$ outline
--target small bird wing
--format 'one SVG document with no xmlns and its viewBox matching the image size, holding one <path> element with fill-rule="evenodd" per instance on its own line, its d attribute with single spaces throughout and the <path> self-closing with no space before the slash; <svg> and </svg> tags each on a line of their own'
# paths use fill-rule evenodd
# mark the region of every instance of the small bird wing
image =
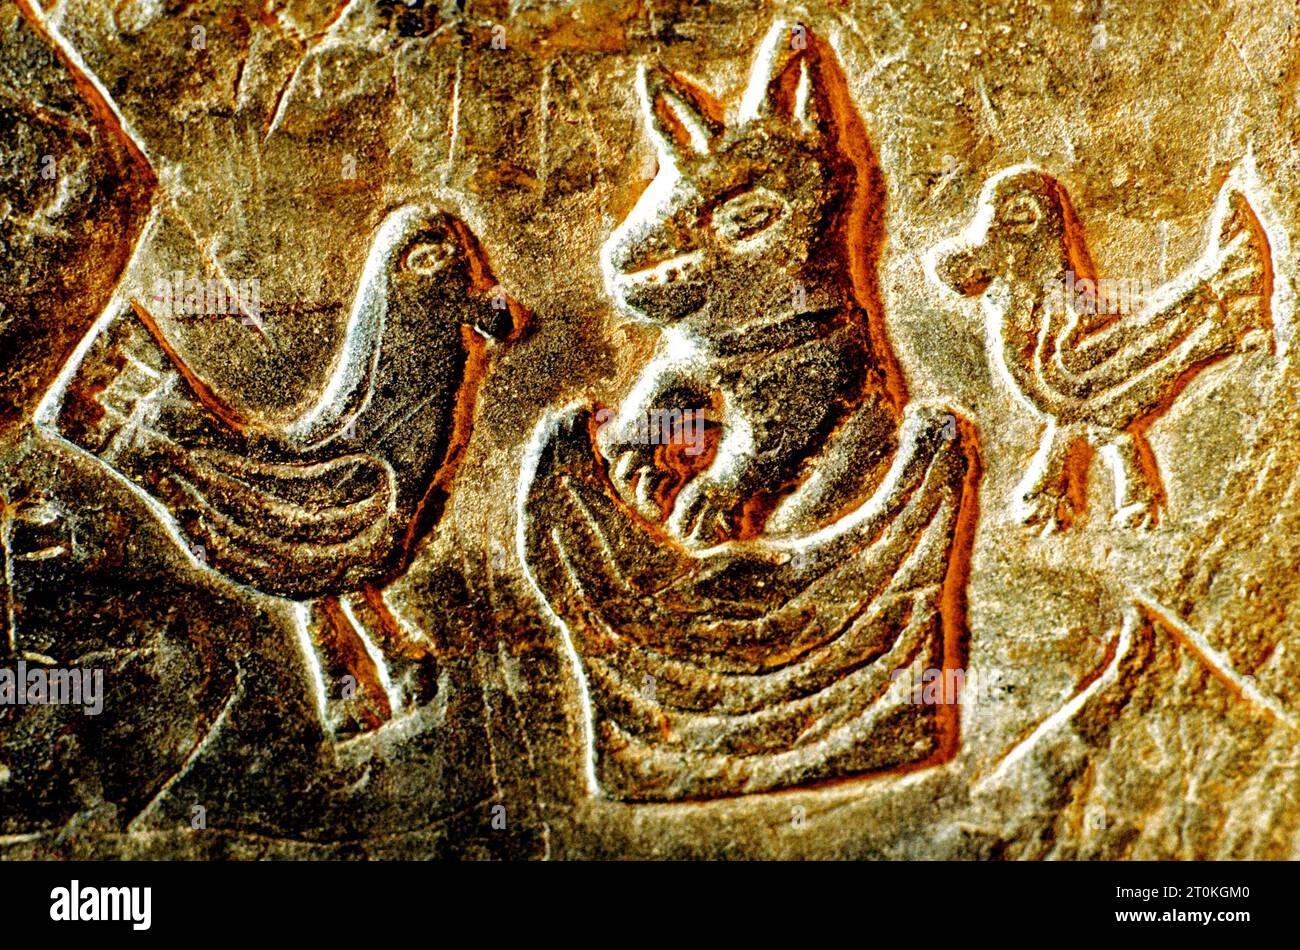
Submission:
<svg viewBox="0 0 1300 950">
<path fill-rule="evenodd" d="M 1072 314 L 1057 318 L 1052 332 L 1043 334 L 1035 353 L 1035 372 L 1047 390 L 1064 403 L 1091 409 L 1107 424 L 1121 424 L 1157 406 L 1186 373 L 1231 352 L 1254 330 L 1269 329 L 1268 299 L 1271 294 L 1271 261 L 1267 237 L 1244 193 L 1229 185 L 1220 196 L 1208 245 L 1200 261 L 1183 274 L 1156 290 L 1134 312 L 1107 302 L 1102 294 L 1096 298 L 1103 307 L 1118 310 L 1098 323 L 1095 318 Z M 1045 305 L 1061 307 L 1062 302 L 1049 299 Z"/>
<path fill-rule="evenodd" d="M 304 457 L 277 451 L 275 440 L 259 440 L 256 430 L 215 413 L 184 361 L 166 350 L 144 320 L 126 319 L 107 326 L 83 358 L 52 421 L 54 431 L 133 483 L 138 490 L 166 509 L 188 547 L 201 550 L 206 564 L 238 581 L 268 592 L 305 596 L 355 586 L 353 579 L 367 579 L 386 568 L 394 533 L 395 479 L 389 464 L 366 453 L 339 451 Z"/>
<path fill-rule="evenodd" d="M 219 450 L 173 448 L 164 455 L 172 464 L 157 475 L 152 489 L 176 517 L 189 536 L 202 544 L 207 562 L 226 575 L 264 591 L 294 597 L 309 597 L 354 587 L 381 576 L 388 565 L 397 525 L 393 470 L 383 461 L 358 452 L 311 462 L 286 461 L 260 462 Z"/>
</svg>

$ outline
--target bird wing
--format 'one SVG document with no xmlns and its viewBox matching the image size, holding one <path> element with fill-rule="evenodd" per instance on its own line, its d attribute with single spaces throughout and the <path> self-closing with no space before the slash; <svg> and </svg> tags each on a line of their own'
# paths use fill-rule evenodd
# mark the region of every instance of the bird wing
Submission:
<svg viewBox="0 0 1300 950">
<path fill-rule="evenodd" d="M 1049 295 L 1043 304 L 1049 311 L 1034 356 L 1034 373 L 1050 393 L 1063 404 L 1116 420 L 1130 419 L 1158 405 L 1186 373 L 1233 351 L 1252 330 L 1270 328 L 1268 309 L 1271 286 L 1270 253 L 1266 235 L 1245 195 L 1234 186 L 1226 186 L 1219 199 L 1208 245 L 1199 262 L 1152 294 L 1137 311 L 1112 313 L 1101 319 L 1071 311 L 1069 302 Z M 1097 301 L 1110 310 L 1103 294 Z"/>
<path fill-rule="evenodd" d="M 109 323 L 88 349 L 68 386 L 52 425 L 58 434 L 124 477 L 166 511 L 192 551 L 200 550 L 205 563 L 235 580 L 272 593 L 303 596 L 347 588 L 386 569 L 395 523 L 395 478 L 388 463 L 365 453 L 339 451 L 306 457 L 278 454 L 256 439 L 256 431 L 215 415 L 183 363 L 163 348 L 144 320 L 122 320 Z"/>
<path fill-rule="evenodd" d="M 210 565 L 230 577 L 266 592 L 302 598 L 353 588 L 381 576 L 387 568 L 397 530 L 395 480 L 391 467 L 384 461 L 363 453 L 343 454 L 317 461 L 258 461 L 220 450 L 169 446 L 159 455 L 171 464 L 154 470 L 152 489 L 194 540 L 203 546 L 203 557 Z"/>
</svg>

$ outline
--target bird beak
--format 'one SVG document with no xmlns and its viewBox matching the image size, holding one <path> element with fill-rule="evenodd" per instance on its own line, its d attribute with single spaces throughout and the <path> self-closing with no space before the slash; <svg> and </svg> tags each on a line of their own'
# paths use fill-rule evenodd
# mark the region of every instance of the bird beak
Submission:
<svg viewBox="0 0 1300 950">
<path fill-rule="evenodd" d="M 492 298 L 482 306 L 474 323 L 476 331 L 489 341 L 498 344 L 506 342 L 514 335 L 518 325 L 515 315 L 515 310 L 518 305 L 512 300 L 504 296 L 500 298 Z"/>
<path fill-rule="evenodd" d="M 499 343 L 504 342 L 511 334 L 513 327 L 509 309 L 489 309 L 475 321 L 475 328 L 483 336 L 492 342 Z"/>
<path fill-rule="evenodd" d="M 931 253 L 931 268 L 934 279 L 942 286 L 964 296 L 978 296 L 983 294 L 993 280 L 993 275 L 985 260 L 985 245 L 972 246 L 967 244 L 951 242 L 937 246 Z"/>
</svg>

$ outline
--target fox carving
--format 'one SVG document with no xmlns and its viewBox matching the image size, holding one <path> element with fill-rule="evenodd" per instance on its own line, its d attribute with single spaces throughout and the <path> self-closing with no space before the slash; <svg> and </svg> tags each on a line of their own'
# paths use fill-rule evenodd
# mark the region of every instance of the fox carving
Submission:
<svg viewBox="0 0 1300 950">
<path fill-rule="evenodd" d="M 645 70 L 638 78 L 646 126 L 660 156 L 657 172 L 600 255 L 610 292 L 624 315 L 659 328 L 657 347 L 614 410 L 577 403 L 546 414 L 529 445 L 520 477 L 517 548 L 529 582 L 559 626 L 586 700 L 586 784 L 592 793 L 630 801 L 675 801 L 768 791 L 895 768 L 939 764 L 957 752 L 958 712 L 954 704 L 912 704 L 893 686 L 908 670 L 960 668 L 965 653 L 964 590 L 980 469 L 974 432 L 947 406 L 909 402 L 886 333 L 874 273 L 884 231 L 882 177 L 831 46 L 809 30 L 777 21 L 759 45 L 746 92 L 730 119 L 706 93 L 669 71 Z"/>
<path fill-rule="evenodd" d="M 658 172 L 600 251 L 608 293 L 628 318 L 660 328 L 656 351 L 595 437 L 615 486 L 626 502 L 691 548 L 706 547 L 730 539 L 808 529 L 844 507 L 843 485 L 862 486 L 862 467 L 888 461 L 906 396 L 887 344 L 872 282 L 883 200 L 880 174 L 829 45 L 816 35 L 778 25 L 771 30 L 755 58 L 747 90 L 730 122 L 714 99 L 684 78 L 658 67 L 641 69 L 637 83 L 646 128 L 658 154 Z M 664 462 L 663 448 L 636 437 L 646 418 L 705 412 L 714 441 L 693 471 Z M 816 462 L 832 438 L 848 441 L 856 478 Z M 806 476 L 815 463 L 823 471 L 812 481 Z"/>
</svg>

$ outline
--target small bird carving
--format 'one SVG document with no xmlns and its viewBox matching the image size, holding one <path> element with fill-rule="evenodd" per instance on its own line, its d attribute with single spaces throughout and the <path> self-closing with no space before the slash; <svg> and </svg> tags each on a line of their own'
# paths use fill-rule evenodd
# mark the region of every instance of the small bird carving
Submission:
<svg viewBox="0 0 1300 950">
<path fill-rule="evenodd" d="M 487 368 L 488 347 L 509 337 L 522 322 L 522 313 L 497 285 L 475 237 L 456 215 L 433 205 L 408 205 L 391 212 L 374 233 L 328 379 L 303 412 L 287 425 L 271 426 L 231 406 L 182 358 L 144 304 L 132 300 L 132 309 L 148 335 L 118 333 L 122 355 L 104 354 L 100 361 L 122 368 L 107 386 L 72 389 L 97 392 L 98 413 L 66 412 L 61 433 L 122 473 L 167 510 L 183 543 L 207 566 L 252 588 L 294 601 L 299 628 L 315 645 L 322 713 L 335 734 L 369 730 L 394 715 L 398 706 L 431 687 L 427 645 L 407 635 L 382 596 L 382 588 L 407 568 L 416 545 L 437 522 L 470 432 L 479 382 Z M 75 431 L 83 419 L 99 419 L 102 432 Z M 399 684 L 377 649 L 411 682 Z"/>
<path fill-rule="evenodd" d="M 1241 187 L 1231 177 L 1219 194 L 1205 251 L 1185 272 L 1149 293 L 1132 293 L 1135 282 L 1098 279 L 1079 220 L 1063 185 L 1049 173 L 1030 166 L 1017 166 L 992 177 L 983 188 L 976 216 L 961 236 L 934 247 L 927 262 L 931 278 L 961 295 L 983 298 L 991 360 L 1015 393 L 1048 423 L 1041 444 L 1013 502 L 1020 520 L 1048 531 L 1067 527 L 1086 505 L 1086 482 L 1092 448 L 1100 451 L 1112 468 L 1115 485 L 1115 522 L 1131 527 L 1154 527 L 1167 504 L 1159 470 L 1145 433 L 1202 369 L 1233 354 L 1271 345 L 1272 268 L 1268 236 Z"/>
</svg>

